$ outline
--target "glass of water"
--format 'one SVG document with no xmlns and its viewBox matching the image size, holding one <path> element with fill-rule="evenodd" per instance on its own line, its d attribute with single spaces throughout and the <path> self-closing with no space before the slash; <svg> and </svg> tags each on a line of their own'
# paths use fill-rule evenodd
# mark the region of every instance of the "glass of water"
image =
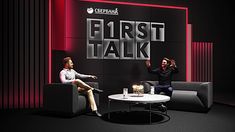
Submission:
<svg viewBox="0 0 235 132">
<path fill-rule="evenodd" d="M 154 94 L 154 90 L 155 90 L 154 86 L 151 86 L 150 93 L 150 94 Z"/>
<path fill-rule="evenodd" d="M 123 98 L 127 98 L 128 92 L 128 88 L 123 88 Z"/>
</svg>

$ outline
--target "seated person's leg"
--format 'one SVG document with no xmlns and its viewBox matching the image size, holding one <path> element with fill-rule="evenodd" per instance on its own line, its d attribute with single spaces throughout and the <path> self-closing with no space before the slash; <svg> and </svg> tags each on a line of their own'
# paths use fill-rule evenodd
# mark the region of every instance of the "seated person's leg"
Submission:
<svg viewBox="0 0 235 132">
<path fill-rule="evenodd" d="M 172 95 L 172 87 L 165 87 L 167 88 L 162 88 L 159 94 L 164 95 L 171 97 Z"/>
<path fill-rule="evenodd" d="M 154 92 L 156 94 L 160 94 L 161 90 L 162 91 L 160 87 L 155 86 L 154 89 L 155 87 Z"/>
<path fill-rule="evenodd" d="M 90 89 L 95 91 L 95 92 L 99 93 L 103 92 L 103 90 L 97 89 L 90 86 L 81 80 L 80 79 L 76 79 L 73 83 L 77 85 L 79 87 L 84 90 L 90 90 Z M 79 90 L 79 89 L 78 88 L 78 90 Z"/>
<path fill-rule="evenodd" d="M 79 79 L 76 79 L 73 83 L 75 84 L 79 87 L 86 90 L 93 89 L 92 87 L 86 84 L 86 83 Z"/>
<path fill-rule="evenodd" d="M 169 88 L 166 88 L 163 90 L 164 94 L 170 97 L 172 96 L 173 88 L 171 87 L 167 87 Z M 159 110 L 163 112 L 167 111 L 166 103 L 164 102 L 163 104 L 162 102 L 159 108 Z"/>
<path fill-rule="evenodd" d="M 87 94 L 87 96 L 91 110 L 93 111 L 91 112 L 100 117 L 101 116 L 102 116 L 98 111 L 96 103 L 94 97 L 93 92 L 90 88 L 89 90 L 79 87 L 78 86 L 78 91 L 82 93 Z"/>
<path fill-rule="evenodd" d="M 87 90 L 83 89 L 85 88 L 77 87 L 79 93 L 80 92 L 82 93 Z"/>
<path fill-rule="evenodd" d="M 88 90 L 87 92 L 86 90 L 88 98 L 90 105 L 90 106 L 92 110 L 92 111 L 96 111 L 97 109 L 96 103 L 94 99 L 94 96 L 92 90 Z"/>
<path fill-rule="evenodd" d="M 88 98 L 92 112 L 93 113 L 100 117 L 102 116 L 98 111 L 96 103 L 94 98 L 93 91 L 92 90 L 88 90 L 87 93 Z"/>
<path fill-rule="evenodd" d="M 171 88 L 173 87 L 168 87 L 165 91 L 166 95 L 170 97 L 172 96 L 173 89 Z"/>
</svg>

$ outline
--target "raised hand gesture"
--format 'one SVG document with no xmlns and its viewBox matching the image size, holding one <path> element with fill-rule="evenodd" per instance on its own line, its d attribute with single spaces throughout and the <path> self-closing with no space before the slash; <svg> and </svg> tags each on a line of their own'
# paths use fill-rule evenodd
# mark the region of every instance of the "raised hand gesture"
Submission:
<svg viewBox="0 0 235 132">
<path fill-rule="evenodd" d="M 147 67 L 151 67 L 151 63 L 150 60 L 146 60 L 145 63 Z"/>
<path fill-rule="evenodd" d="M 176 63 L 175 60 L 171 59 L 171 61 L 170 59 L 171 63 L 170 67 L 176 67 Z"/>
</svg>

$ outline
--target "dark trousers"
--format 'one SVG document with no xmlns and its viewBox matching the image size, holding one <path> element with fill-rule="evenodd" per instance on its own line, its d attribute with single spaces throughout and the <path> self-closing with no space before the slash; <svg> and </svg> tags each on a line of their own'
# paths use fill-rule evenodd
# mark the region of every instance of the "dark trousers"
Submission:
<svg viewBox="0 0 235 132">
<path fill-rule="evenodd" d="M 156 85 L 155 88 L 154 92 L 156 93 L 154 94 L 160 94 L 162 92 L 166 95 L 170 97 L 172 96 L 173 89 L 172 86 L 168 85 Z"/>
</svg>

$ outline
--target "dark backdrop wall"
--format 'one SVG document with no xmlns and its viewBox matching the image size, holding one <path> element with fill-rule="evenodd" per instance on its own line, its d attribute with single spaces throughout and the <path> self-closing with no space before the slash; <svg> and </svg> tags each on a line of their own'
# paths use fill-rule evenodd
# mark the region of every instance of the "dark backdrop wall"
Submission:
<svg viewBox="0 0 235 132">
<path fill-rule="evenodd" d="M 61 56 L 65 53 L 55 49 L 60 49 L 60 47 L 68 47 L 64 49 L 67 55 L 72 56 L 75 66 L 75 68 L 78 72 L 86 74 L 93 74 L 98 76 L 99 87 L 105 91 L 105 93 L 101 95 L 106 102 L 108 94 L 121 93 L 123 87 L 127 87 L 131 89 L 131 84 L 138 83 L 143 80 L 156 80 L 157 76 L 149 74 L 145 65 L 145 59 L 141 60 L 133 59 L 92 59 L 87 57 L 87 53 L 89 53 L 87 46 L 87 38 L 89 35 L 89 30 L 87 30 L 87 18 L 94 19 L 104 20 L 104 39 L 114 39 L 118 40 L 118 45 L 121 40 L 119 40 L 121 32 L 119 32 L 121 28 L 120 20 L 131 21 L 165 23 L 165 42 L 153 41 L 150 42 L 151 60 L 153 67 L 157 67 L 161 64 L 161 59 L 166 56 L 175 59 L 178 64 L 180 73 L 174 76 L 174 80 L 178 80 L 185 81 L 186 79 L 186 10 L 182 8 L 182 9 L 151 7 L 110 4 L 104 3 L 81 2 L 78 0 L 67 0 L 65 6 L 65 33 L 64 33 L 66 45 L 64 46 L 59 46 L 54 40 L 53 45 L 53 65 L 55 66 L 59 63 L 61 64 L 63 57 Z M 118 9 L 118 15 L 90 14 L 86 12 L 89 7 L 104 9 Z M 109 37 L 109 33 L 108 26 L 106 26 L 110 21 L 114 23 L 114 37 Z M 60 70 L 53 70 L 53 80 L 57 81 L 59 77 L 58 75 Z M 55 15 L 62 14 L 53 9 Z M 53 31 L 59 35 L 55 26 Z M 123 51 L 117 47 L 120 55 Z M 128 44 L 130 45 L 134 44 L 134 42 Z M 58 24 L 56 20 L 54 24 Z M 150 38 L 150 33 L 148 37 Z M 62 18 L 64 15 L 61 15 Z M 139 13 L 132 13 L 137 12 Z"/>
<path fill-rule="evenodd" d="M 48 0 L 1 0 L 0 5 L 0 39 L 1 43 L 0 54 L 1 52 L 0 58 L 1 62 L 0 67 L 0 109 L 23 108 L 38 108 L 42 107 L 43 103 L 42 96 L 43 85 L 48 82 Z"/>
<path fill-rule="evenodd" d="M 213 42 L 213 78 L 214 96 L 214 100 L 217 102 L 233 105 L 235 105 L 235 101 L 233 83 L 235 81 L 233 75 L 234 74 L 233 67 L 231 64 L 234 60 L 233 50 L 235 49 L 233 43 L 233 37 L 232 32 L 234 29 L 234 22 L 232 13 L 233 5 L 225 2 L 220 2 L 209 0 L 206 1 L 202 0 L 187 1 L 171 0 L 157 0 L 159 1 L 153 0 L 146 1 L 138 0 L 114 0 L 112 1 L 134 2 L 154 4 L 170 5 L 188 7 L 189 11 L 189 23 L 192 24 L 192 42 Z M 136 70 L 133 70 L 133 73 L 129 73 L 138 78 L 135 74 L 141 74 L 135 71 L 139 70 L 139 66 L 144 64 L 137 64 Z M 83 71 L 86 73 L 93 73 L 91 66 L 89 71 Z M 83 63 L 81 61 L 76 64 L 78 66 L 75 68 L 80 68 L 79 65 Z M 103 67 L 104 70 L 112 67 Z M 100 66 L 99 65 L 95 65 L 96 68 Z M 117 90 L 112 92 L 118 92 Z M 102 80 L 100 83 L 103 84 Z M 113 84 L 118 85 L 113 82 Z M 148 77 L 151 78 L 151 76 Z"/>
<path fill-rule="evenodd" d="M 8 109 L 9 108 L 34 108 L 42 106 L 42 88 L 43 84 L 47 83 L 48 77 L 47 67 L 48 41 L 48 0 L 1 0 L 0 5 L 0 33 L 1 47 L 0 51 L 1 55 L 0 76 L 0 108 Z M 180 0 L 150 0 L 146 1 L 138 0 L 116 0 L 119 1 L 124 1 L 157 4 L 183 6 L 188 7 L 189 11 L 189 21 L 193 26 L 193 41 L 200 41 L 213 42 L 214 46 L 214 75 L 213 79 L 214 95 L 214 101 L 235 105 L 235 101 L 233 83 L 235 82 L 233 66 L 232 64 L 235 60 L 233 38 L 233 32 L 235 28 L 233 10 L 233 4 L 226 2 L 207 0 L 184 1 Z M 57 63 L 54 63 L 54 59 L 52 64 L 57 66 L 59 71 L 61 62 L 60 58 L 67 55 L 64 52 L 59 50 L 54 52 L 61 52 L 57 57 Z M 78 62 L 78 65 L 83 62 Z M 56 77 L 59 74 L 55 73 Z"/>
</svg>

